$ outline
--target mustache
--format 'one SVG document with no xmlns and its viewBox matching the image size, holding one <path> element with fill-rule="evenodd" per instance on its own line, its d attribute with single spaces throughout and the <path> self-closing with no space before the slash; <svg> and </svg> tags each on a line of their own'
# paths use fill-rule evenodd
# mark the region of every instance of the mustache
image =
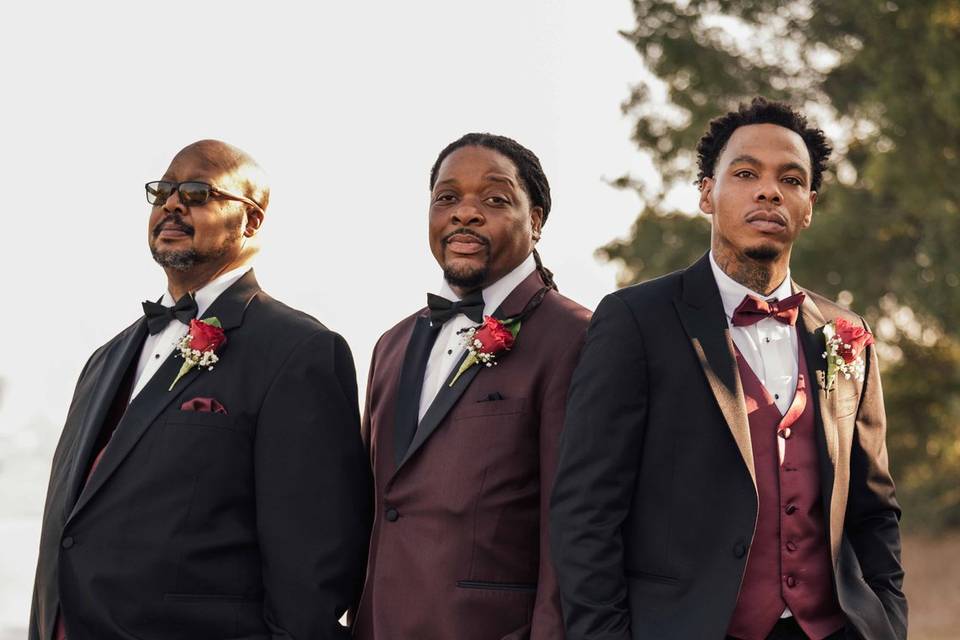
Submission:
<svg viewBox="0 0 960 640">
<path fill-rule="evenodd" d="M 152 235 L 156 238 L 160 234 L 163 227 L 170 224 L 179 230 L 191 236 L 193 236 L 195 232 L 193 227 L 185 223 L 181 215 L 175 212 L 173 212 L 158 223 L 152 230 Z"/>
<path fill-rule="evenodd" d="M 489 240 L 478 233 L 468 228 L 462 227 L 451 232 L 442 238 L 442 243 L 447 244 L 452 237 L 459 235 L 468 235 L 474 237 L 481 243 L 486 246 L 489 246 L 490 242 Z"/>
</svg>

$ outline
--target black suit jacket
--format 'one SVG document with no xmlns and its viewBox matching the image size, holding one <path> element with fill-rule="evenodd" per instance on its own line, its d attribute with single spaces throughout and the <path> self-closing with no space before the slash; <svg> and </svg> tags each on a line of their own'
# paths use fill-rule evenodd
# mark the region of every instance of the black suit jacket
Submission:
<svg viewBox="0 0 960 640">
<path fill-rule="evenodd" d="M 738 370 L 719 292 L 706 255 L 689 269 L 608 295 L 597 308 L 572 383 L 551 512 L 552 543 L 569 640 L 723 639 L 734 610 L 758 511 L 748 421 Z M 906 638 L 906 603 L 901 590 L 903 573 L 900 561 L 899 512 L 887 463 L 884 408 L 875 351 L 868 349 L 865 381 L 839 379 L 831 391 L 824 390 L 823 324 L 840 316 L 859 323 L 861 318 L 808 291 L 797 327 L 811 379 L 819 382 L 815 400 L 821 482 L 838 598 L 849 623 L 849 636 L 877 640 Z"/>
<path fill-rule="evenodd" d="M 54 458 L 45 508 L 30 624 L 30 640 L 51 640 L 58 608 L 64 612 L 69 640 L 139 639 L 143 640 L 318 639 L 349 637 L 337 620 L 360 594 L 371 518 L 371 479 L 361 440 L 354 363 L 345 341 L 309 316 L 277 302 L 261 291 L 251 270 L 216 299 L 203 317 L 219 317 L 228 339 L 213 370 L 194 369 L 167 391 L 183 361 L 174 353 L 130 403 L 91 478 L 84 483 L 98 433 L 125 374 L 136 362 L 146 335 L 145 319 L 140 319 L 94 353 L 81 374 Z M 226 408 L 227 414 L 180 410 L 183 402 L 197 397 L 214 398 Z"/>
</svg>

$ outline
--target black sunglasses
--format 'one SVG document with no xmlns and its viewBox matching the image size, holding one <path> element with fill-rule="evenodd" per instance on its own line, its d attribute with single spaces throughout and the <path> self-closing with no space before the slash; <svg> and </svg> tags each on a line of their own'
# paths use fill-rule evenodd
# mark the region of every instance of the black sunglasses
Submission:
<svg viewBox="0 0 960 640">
<path fill-rule="evenodd" d="M 177 182 L 161 180 L 145 183 L 146 197 L 149 204 L 160 207 L 176 191 L 182 203 L 188 206 L 199 206 L 204 204 L 212 197 L 219 197 L 243 202 L 255 207 L 261 214 L 265 214 L 263 208 L 256 202 L 248 198 L 221 190 L 207 183 L 196 181 Z"/>
</svg>

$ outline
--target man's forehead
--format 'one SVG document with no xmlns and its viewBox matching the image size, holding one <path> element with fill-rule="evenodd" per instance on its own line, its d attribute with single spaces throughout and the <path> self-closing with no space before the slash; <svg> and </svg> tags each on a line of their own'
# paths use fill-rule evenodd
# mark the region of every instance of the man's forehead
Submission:
<svg viewBox="0 0 960 640">
<path fill-rule="evenodd" d="M 737 158 L 750 157 L 761 162 L 780 163 L 791 160 L 809 167 L 810 163 L 809 152 L 801 136 L 794 131 L 776 124 L 764 123 L 739 127 L 733 133 L 724 148 L 722 153 L 723 161 L 729 162 Z"/>
<path fill-rule="evenodd" d="M 198 154 L 185 151 L 175 156 L 163 176 L 164 179 L 176 181 L 186 181 L 193 180 L 216 183 L 232 179 L 236 173 L 236 170 L 229 170 L 210 162 Z"/>
</svg>

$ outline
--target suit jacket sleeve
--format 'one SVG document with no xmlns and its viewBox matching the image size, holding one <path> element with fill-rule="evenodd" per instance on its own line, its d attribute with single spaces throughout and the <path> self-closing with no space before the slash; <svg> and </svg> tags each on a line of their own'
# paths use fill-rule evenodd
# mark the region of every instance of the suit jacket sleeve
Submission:
<svg viewBox="0 0 960 640">
<path fill-rule="evenodd" d="M 265 620 L 275 639 L 318 640 L 349 637 L 349 632 L 337 621 L 359 596 L 371 524 L 371 477 L 360 437 L 355 370 L 350 350 L 340 335 L 318 330 L 295 348 L 270 386 L 260 412 L 255 443 L 255 472 L 258 534 L 261 546 Z"/>
<path fill-rule="evenodd" d="M 560 437 L 564 424 L 568 391 L 572 375 L 583 344 L 584 336 L 580 335 L 552 365 L 553 372 L 546 388 L 540 411 L 540 427 L 539 440 L 541 501 L 540 512 L 540 555 L 538 585 L 531 627 L 530 640 L 557 640 L 564 637 L 560 598 L 556 575 L 550 553 L 549 514 L 550 497 L 556 474 Z"/>
<path fill-rule="evenodd" d="M 552 549 L 559 582 L 568 640 L 630 640 L 630 620 L 624 564 L 624 543 L 621 531 L 630 509 L 647 410 L 647 373 L 641 334 L 634 315 L 618 295 L 608 295 L 602 300 L 592 318 L 585 345 L 571 384 L 551 512 Z"/>
<path fill-rule="evenodd" d="M 864 579 L 882 602 L 891 627 L 898 638 L 907 638 L 907 605 L 902 589 L 904 574 L 900 558 L 900 535 L 899 530 L 900 508 L 895 498 L 894 485 L 888 469 L 888 458 L 886 444 L 886 420 L 876 351 L 871 346 L 868 350 L 867 368 L 850 455 L 850 480 L 847 509 L 844 522 L 845 533 L 856 554 Z"/>
</svg>

